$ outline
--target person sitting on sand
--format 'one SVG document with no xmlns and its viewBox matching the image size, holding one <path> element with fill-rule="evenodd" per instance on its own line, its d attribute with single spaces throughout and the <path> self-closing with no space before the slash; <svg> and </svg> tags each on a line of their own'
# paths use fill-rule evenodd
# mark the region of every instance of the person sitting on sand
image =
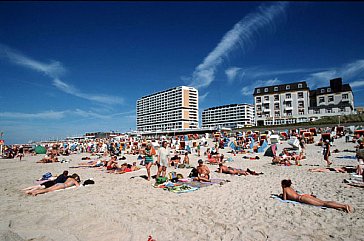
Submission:
<svg viewBox="0 0 364 241">
<path fill-rule="evenodd" d="M 36 196 L 36 195 L 50 192 L 58 190 L 65 189 L 69 187 L 74 186 L 79 187 L 80 185 L 80 178 L 76 173 L 71 176 L 67 178 L 67 180 L 63 183 L 58 183 L 48 188 L 46 188 L 41 190 L 37 190 L 27 193 L 30 195 Z"/>
<path fill-rule="evenodd" d="M 349 213 L 353 213 L 353 209 L 351 205 L 346 204 L 342 204 L 332 201 L 326 201 L 319 199 L 312 195 L 308 194 L 298 194 L 291 186 L 292 183 L 291 180 L 282 180 L 281 183 L 283 194 L 279 195 L 281 196 L 283 200 L 290 200 L 312 205 L 317 206 L 322 206 L 330 208 L 332 208 L 345 211 Z"/>
<path fill-rule="evenodd" d="M 201 181 L 210 182 L 210 172 L 209 168 L 205 165 L 204 166 L 203 161 L 204 160 L 200 159 L 198 161 L 198 166 L 196 167 L 198 174 L 199 175 L 192 180 L 198 181 Z"/>
<path fill-rule="evenodd" d="M 226 166 L 221 163 L 220 163 L 217 171 L 218 173 L 222 173 L 236 175 L 255 175 L 259 175 L 264 173 L 258 173 L 249 169 L 249 168 L 245 171 L 241 169 L 235 168 L 228 166 Z"/>
<path fill-rule="evenodd" d="M 58 183 L 64 183 L 68 178 L 68 171 L 66 170 L 54 180 L 51 180 L 47 181 L 35 186 L 31 186 L 21 190 L 28 194 L 29 193 L 33 191 L 43 189 L 48 188 Z"/>
<path fill-rule="evenodd" d="M 112 156 L 110 160 L 108 162 L 106 166 L 107 168 L 107 170 L 114 170 L 118 168 L 117 163 L 118 163 L 117 160 L 117 156 L 113 155 L 115 156 Z"/>
</svg>

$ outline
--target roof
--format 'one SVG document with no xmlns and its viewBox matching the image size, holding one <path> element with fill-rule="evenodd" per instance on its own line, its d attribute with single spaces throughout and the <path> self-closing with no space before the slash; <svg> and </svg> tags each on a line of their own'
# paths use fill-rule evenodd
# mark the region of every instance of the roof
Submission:
<svg viewBox="0 0 364 241">
<path fill-rule="evenodd" d="M 245 105 L 253 107 L 255 107 L 251 104 L 228 104 L 230 105 L 225 105 L 213 107 L 208 108 L 203 111 L 205 111 L 217 109 L 230 107 L 243 106 L 247 106 Z"/>
<path fill-rule="evenodd" d="M 343 84 L 341 90 L 336 89 L 336 90 L 330 87 L 330 86 L 318 88 L 315 90 L 310 91 L 310 95 L 317 95 L 315 96 L 322 95 L 331 94 L 345 92 L 352 92 L 352 88 L 351 88 L 350 84 Z"/>
<path fill-rule="evenodd" d="M 290 92 L 301 90 L 308 90 L 309 92 L 309 87 L 308 87 L 306 82 L 304 81 L 302 82 L 298 82 L 283 84 L 279 85 L 267 86 L 259 87 L 255 88 L 253 95 L 254 96 L 264 95 L 269 94 L 279 93 Z M 299 84 L 303 85 L 301 86 L 303 87 L 298 88 Z M 289 89 L 287 89 L 287 86 L 289 86 Z M 267 88 L 267 91 L 264 90 Z M 258 92 L 259 90 L 259 94 Z"/>
</svg>

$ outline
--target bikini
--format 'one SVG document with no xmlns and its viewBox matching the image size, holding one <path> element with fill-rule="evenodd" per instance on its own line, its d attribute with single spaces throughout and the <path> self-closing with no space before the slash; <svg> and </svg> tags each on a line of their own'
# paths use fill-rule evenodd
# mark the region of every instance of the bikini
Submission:
<svg viewBox="0 0 364 241">
<path fill-rule="evenodd" d="M 306 196 L 313 197 L 309 194 L 298 194 L 297 202 L 298 200 L 298 202 L 302 202 L 302 197 Z"/>
</svg>

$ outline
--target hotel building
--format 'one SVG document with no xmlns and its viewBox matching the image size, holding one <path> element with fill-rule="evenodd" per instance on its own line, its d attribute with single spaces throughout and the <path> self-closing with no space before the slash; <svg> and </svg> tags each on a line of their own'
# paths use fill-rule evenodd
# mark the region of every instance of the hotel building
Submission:
<svg viewBox="0 0 364 241">
<path fill-rule="evenodd" d="M 198 90 L 192 87 L 181 86 L 145 96 L 137 100 L 136 107 L 137 120 L 136 121 L 137 131 L 146 131 L 151 132 L 158 131 L 175 130 L 194 129 L 198 128 Z"/>
<path fill-rule="evenodd" d="M 293 83 L 271 86 L 261 87 L 255 88 L 254 92 L 255 120 L 257 126 L 289 124 L 307 121 L 309 102 L 309 89 L 306 82 L 296 82 L 298 83 Z"/>
<path fill-rule="evenodd" d="M 317 117 L 322 116 L 339 115 L 352 114 L 355 112 L 354 107 L 354 99 L 351 87 L 349 84 L 342 84 L 342 78 L 338 78 L 330 80 L 330 86 L 319 88 L 310 92 L 310 101 L 309 114 L 317 116 Z"/>
<path fill-rule="evenodd" d="M 222 127 L 230 128 L 234 128 L 243 127 L 246 125 L 255 125 L 254 118 L 254 106 L 247 104 L 231 104 L 227 105 L 209 108 L 202 112 L 202 128 L 224 128 Z"/>
</svg>

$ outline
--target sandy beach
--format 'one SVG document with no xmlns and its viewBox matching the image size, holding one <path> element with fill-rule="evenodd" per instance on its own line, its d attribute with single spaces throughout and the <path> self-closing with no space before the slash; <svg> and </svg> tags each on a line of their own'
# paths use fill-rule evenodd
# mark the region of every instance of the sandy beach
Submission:
<svg viewBox="0 0 364 241">
<path fill-rule="evenodd" d="M 149 182 L 138 176 L 147 174 L 145 170 L 123 174 L 111 174 L 91 168 L 82 168 L 72 169 L 68 167 L 76 166 L 87 153 L 69 156 L 64 159 L 71 159 L 70 163 L 37 164 L 43 155 L 27 156 L 21 161 L 17 159 L 0 159 L 0 180 L 1 184 L 0 209 L 0 240 L 126 240 L 147 241 L 149 234 L 158 241 L 171 240 L 330 240 L 364 240 L 362 229 L 364 221 L 364 189 L 353 187 L 343 183 L 343 179 L 351 177 L 346 173 L 312 173 L 307 170 L 316 166 L 326 167 L 321 153 L 322 147 L 311 144 L 306 149 L 307 159 L 302 162 L 302 166 L 271 166 L 271 157 L 264 157 L 262 153 L 258 154 L 259 160 L 242 159 L 243 155 L 253 156 L 257 154 L 241 154 L 234 156 L 228 153 L 229 148 L 220 151 L 227 157 L 232 157 L 235 161 L 226 164 L 234 167 L 251 169 L 265 174 L 258 176 L 234 176 L 216 173 L 217 165 L 208 165 L 214 178 L 222 178 L 231 181 L 221 185 L 217 184 L 184 194 L 177 194 L 153 187 L 154 181 Z M 65 170 L 69 170 L 70 174 L 77 172 L 83 181 L 92 177 L 96 184 L 83 187 L 39 195 L 35 197 L 24 194 L 19 190 L 31 185 L 46 172 L 60 174 Z M 327 209 L 301 204 L 286 203 L 270 198 L 271 194 L 281 194 L 280 180 L 288 178 L 292 180 L 293 188 L 304 193 L 314 193 L 318 198 L 351 204 L 355 210 L 351 215 L 334 209 Z M 347 157 L 356 155 L 351 152 L 341 152 L 331 155 L 333 167 L 358 165 L 356 159 Z M 332 150 L 337 149 L 341 151 L 347 149 L 354 150 L 354 143 L 345 143 L 345 138 L 335 140 Z M 192 169 L 177 169 L 176 171 L 187 177 Z M 194 152 L 190 156 L 192 165 L 196 166 L 198 158 Z M 128 164 L 136 161 L 137 156 L 126 155 Z M 289 144 L 284 142 L 277 147 L 280 151 Z M 152 166 L 152 175 L 156 174 L 156 166 Z M 173 166 L 166 171 L 174 171 Z"/>
</svg>

